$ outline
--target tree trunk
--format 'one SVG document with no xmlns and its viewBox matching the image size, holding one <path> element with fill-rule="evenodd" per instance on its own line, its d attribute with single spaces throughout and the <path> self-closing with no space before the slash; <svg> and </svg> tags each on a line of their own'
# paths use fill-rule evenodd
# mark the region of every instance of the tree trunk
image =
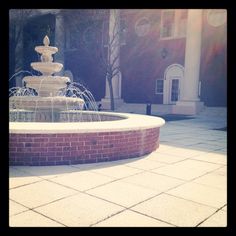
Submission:
<svg viewBox="0 0 236 236">
<path fill-rule="evenodd" d="M 107 78 L 108 82 L 110 95 L 110 108 L 113 112 L 115 109 L 114 98 L 113 89 L 112 82 L 112 78 L 109 74 Z"/>
</svg>

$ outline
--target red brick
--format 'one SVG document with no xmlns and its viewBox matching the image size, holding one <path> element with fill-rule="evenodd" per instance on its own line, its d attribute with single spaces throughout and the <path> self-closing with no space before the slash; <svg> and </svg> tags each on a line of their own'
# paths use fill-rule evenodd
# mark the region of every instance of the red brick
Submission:
<svg viewBox="0 0 236 236">
<path fill-rule="evenodd" d="M 44 153 L 42 152 L 47 152 L 47 148 L 43 147 L 33 147 L 32 150 L 32 152 L 39 152 Z"/>
<path fill-rule="evenodd" d="M 50 138 L 50 142 L 58 142 L 56 143 L 60 142 L 64 142 L 64 138 L 58 137 L 54 137 L 56 138 Z"/>
<path fill-rule="evenodd" d="M 19 157 L 25 162 L 22 164 L 52 165 L 66 163 L 79 163 L 115 160 L 140 156 L 155 150 L 159 145 L 159 128 L 152 129 L 133 131 L 108 132 L 81 134 L 10 134 L 10 163 L 16 162 L 19 163 Z M 50 159 L 46 161 L 46 157 Z M 50 161 L 51 159 L 57 161 Z M 34 142 L 28 141 L 33 140 Z"/>
<path fill-rule="evenodd" d="M 72 136 L 72 134 L 68 134 L 70 133 L 66 134 L 57 134 L 56 137 L 65 138 L 71 138 Z"/>
<path fill-rule="evenodd" d="M 39 143 L 29 143 L 31 147 L 40 147 L 42 145 Z M 25 143 L 25 147 L 26 145 L 28 143 Z"/>
<path fill-rule="evenodd" d="M 74 156 L 64 156 L 63 155 L 62 160 L 76 160 L 76 157 Z"/>
<path fill-rule="evenodd" d="M 34 140 L 34 142 L 48 142 L 49 140 L 49 139 L 45 137 L 40 137 L 42 138 L 35 138 L 31 140 Z"/>
<path fill-rule="evenodd" d="M 17 150 L 17 148 L 15 147 L 9 147 L 9 151 L 12 152 L 16 152 Z"/>
<path fill-rule="evenodd" d="M 28 156 L 24 157 L 22 156 L 18 158 L 16 158 L 16 162 L 19 161 L 31 161 L 31 157 L 26 157 Z"/>
<path fill-rule="evenodd" d="M 55 165 L 69 165 L 71 162 L 68 160 L 65 160 L 61 161 L 56 161 Z"/>
<path fill-rule="evenodd" d="M 57 163 L 54 161 L 40 161 L 39 164 L 40 166 L 44 166 L 46 165 L 49 166 L 54 165 Z"/>
<path fill-rule="evenodd" d="M 80 141 L 78 142 L 71 142 L 71 146 L 81 146 L 79 147 L 84 146 L 85 146 L 85 143 Z"/>
<path fill-rule="evenodd" d="M 46 161 L 46 157 L 42 157 L 38 156 L 39 157 L 32 157 L 32 162 L 37 161 Z"/>
<path fill-rule="evenodd" d="M 62 157 L 60 156 L 48 156 L 47 159 L 47 161 L 58 161 L 62 160 Z"/>
<path fill-rule="evenodd" d="M 46 143 L 40 143 L 40 146 L 43 147 L 55 147 L 57 143 L 53 142 L 48 142 Z"/>
<path fill-rule="evenodd" d="M 50 156 L 51 157 L 56 156 L 56 153 L 54 152 L 45 152 L 41 153 L 42 158 L 43 157 L 47 157 Z"/>
<path fill-rule="evenodd" d="M 66 141 L 73 142 L 79 142 L 79 138 L 77 137 L 72 137 Z"/>
<path fill-rule="evenodd" d="M 79 151 L 71 151 L 71 155 L 72 157 L 77 156 L 81 154 Z"/>
</svg>

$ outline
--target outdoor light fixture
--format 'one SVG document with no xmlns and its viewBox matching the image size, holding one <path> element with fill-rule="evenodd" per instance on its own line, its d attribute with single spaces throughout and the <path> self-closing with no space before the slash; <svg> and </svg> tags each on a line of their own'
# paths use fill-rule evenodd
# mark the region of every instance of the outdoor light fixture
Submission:
<svg viewBox="0 0 236 236">
<path fill-rule="evenodd" d="M 161 55 L 163 59 L 165 59 L 168 53 L 167 49 L 165 48 L 163 48 L 161 52 Z"/>
</svg>

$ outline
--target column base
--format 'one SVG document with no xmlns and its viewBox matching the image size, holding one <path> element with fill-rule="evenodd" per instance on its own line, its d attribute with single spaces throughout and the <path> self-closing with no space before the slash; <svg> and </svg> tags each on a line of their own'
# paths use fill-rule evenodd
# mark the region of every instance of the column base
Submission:
<svg viewBox="0 0 236 236">
<path fill-rule="evenodd" d="M 204 106 L 204 103 L 199 101 L 177 101 L 175 106 L 173 106 L 172 110 L 173 114 L 178 114 L 195 115 L 199 113 L 199 112 L 203 110 Z"/>
<path fill-rule="evenodd" d="M 106 110 L 110 110 L 110 98 L 103 98 L 102 100 L 101 98 L 102 109 Z M 115 109 L 116 109 L 124 104 L 124 100 L 120 98 L 115 98 L 114 101 Z"/>
</svg>

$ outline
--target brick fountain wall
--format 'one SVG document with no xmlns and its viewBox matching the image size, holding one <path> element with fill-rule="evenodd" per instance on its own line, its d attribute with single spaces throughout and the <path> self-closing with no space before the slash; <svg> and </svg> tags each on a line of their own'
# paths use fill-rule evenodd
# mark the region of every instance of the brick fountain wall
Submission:
<svg viewBox="0 0 236 236">
<path fill-rule="evenodd" d="M 159 144 L 159 127 L 144 129 L 129 131 L 99 132 L 89 133 L 71 133 L 45 134 L 9 133 L 9 165 L 65 165 L 70 164 L 91 163 L 105 161 L 110 161 L 138 157 L 150 153 L 158 148 Z"/>
</svg>

